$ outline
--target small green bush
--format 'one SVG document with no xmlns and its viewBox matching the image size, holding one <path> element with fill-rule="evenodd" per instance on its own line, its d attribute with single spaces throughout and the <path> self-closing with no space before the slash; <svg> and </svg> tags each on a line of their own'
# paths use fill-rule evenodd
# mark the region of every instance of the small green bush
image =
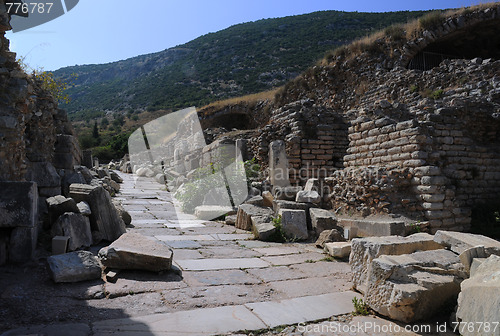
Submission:
<svg viewBox="0 0 500 336">
<path fill-rule="evenodd" d="M 272 236 L 269 239 L 269 241 L 281 243 L 285 242 L 286 240 L 285 234 L 282 225 L 282 220 L 281 215 L 276 216 L 278 217 L 272 217 L 271 219 L 273 224 L 276 229 Z"/>
<path fill-rule="evenodd" d="M 420 27 L 424 29 L 430 29 L 435 27 L 443 23 L 443 16 L 441 12 L 440 11 L 436 11 L 428 14 L 420 18 L 419 21 Z"/>
<path fill-rule="evenodd" d="M 436 90 L 431 93 L 431 98 L 435 99 L 439 99 L 443 96 L 444 92 L 442 89 L 438 89 L 440 90 Z"/>
<path fill-rule="evenodd" d="M 356 315 L 360 315 L 364 316 L 369 315 L 369 306 L 362 300 L 364 299 L 357 299 L 355 296 L 352 300 L 353 306 L 354 306 L 354 310 L 353 314 Z"/>
</svg>

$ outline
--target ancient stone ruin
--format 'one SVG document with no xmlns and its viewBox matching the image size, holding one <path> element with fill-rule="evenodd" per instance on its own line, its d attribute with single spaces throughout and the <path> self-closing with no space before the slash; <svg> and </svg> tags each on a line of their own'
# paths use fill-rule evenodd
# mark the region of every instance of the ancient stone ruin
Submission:
<svg viewBox="0 0 500 336">
<path fill-rule="evenodd" d="M 9 42 L 5 37 L 5 32 L 11 28 L 9 24 L 10 17 L 5 11 L 5 7 L 1 3 L 0 8 L 0 198 L 0 264 L 26 262 L 34 257 L 39 235 L 45 230 L 51 237 L 64 238 L 61 242 L 64 246 L 62 252 L 75 250 L 103 239 L 113 241 L 125 232 L 125 226 L 109 196 L 119 190 L 118 179 L 110 173 L 99 170 L 92 172 L 87 168 L 80 166 L 82 154 L 71 124 L 65 111 L 59 108 L 51 93 L 43 88 L 43 83 L 37 76 L 25 73 L 17 62 L 15 53 L 9 51 Z"/>
<path fill-rule="evenodd" d="M 273 100 L 198 111 L 205 138 L 214 143 L 194 149 L 192 139 L 180 139 L 187 121 L 182 122 L 175 139 L 167 146 L 169 154 L 135 166 L 126 160 L 121 163 L 122 171 L 131 170 L 149 176 L 162 175 L 170 190 L 174 191 L 196 181 L 196 169 L 214 161 L 208 154 L 223 143 L 245 142 L 244 157 L 257 159 L 265 174 L 249 185 L 247 201 L 227 214 L 226 222 L 240 229 L 252 231 L 256 239 L 265 240 L 309 240 L 319 238 L 316 244 L 336 258 L 350 258 L 355 288 L 364 294 L 364 301 L 376 312 L 407 323 L 428 319 L 442 308 L 444 303 L 456 300 L 462 288 L 466 288 L 460 302 L 472 302 L 471 277 L 483 278 L 486 267 L 478 264 L 492 265 L 490 271 L 494 273 L 499 242 L 490 238 L 463 233 L 469 231 L 473 209 L 484 204 L 500 202 L 500 69 L 498 42 L 500 22 L 500 6 L 496 4 L 446 14 L 431 23 L 421 23 L 419 29 L 410 25 L 387 30 L 365 41 L 358 41 L 332 55 L 281 89 Z M 456 317 L 470 320 L 472 308 L 459 307 Z M 210 204 L 200 199 L 199 208 Z"/>
</svg>

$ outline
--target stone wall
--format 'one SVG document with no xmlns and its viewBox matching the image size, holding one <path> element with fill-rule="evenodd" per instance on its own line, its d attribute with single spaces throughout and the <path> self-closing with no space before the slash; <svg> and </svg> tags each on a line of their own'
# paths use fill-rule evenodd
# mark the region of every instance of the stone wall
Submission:
<svg viewBox="0 0 500 336">
<path fill-rule="evenodd" d="M 413 70 L 404 68 L 412 58 L 428 46 L 441 41 L 447 45 L 467 46 L 466 34 L 479 35 L 483 26 L 489 37 L 500 18 L 500 6 L 492 3 L 489 8 L 480 7 L 451 14 L 433 26 L 414 31 L 411 38 L 405 37 L 398 41 L 390 36 L 376 35 L 371 48 L 356 44 L 346 49 L 351 52 L 340 54 L 314 67 L 289 84 L 277 95 L 276 106 L 269 123 L 252 143 L 253 154 L 265 165 L 267 158 L 268 142 L 283 139 L 286 143 L 292 183 L 302 183 L 293 170 L 300 169 L 302 174 L 309 177 L 322 176 L 321 167 L 327 170 L 324 186 L 324 201 L 339 214 L 361 216 L 399 214 L 413 221 L 428 222 L 431 232 L 441 229 L 462 231 L 469 229 L 472 209 L 482 204 L 499 202 L 500 188 L 499 171 L 500 143 L 500 61 L 476 57 L 486 52 L 477 47 L 477 56 L 469 47 L 468 52 L 474 59 L 446 59 L 438 66 L 426 71 Z M 486 54 L 495 55 L 499 52 L 491 44 Z"/>
<path fill-rule="evenodd" d="M 62 178 L 69 176 L 81 161 L 81 152 L 70 123 L 64 110 L 59 109 L 57 103 L 49 92 L 42 88 L 43 84 L 37 77 L 25 73 L 16 61 L 16 54 L 9 50 L 9 42 L 5 37 L 5 32 L 11 29 L 9 24 L 10 18 L 6 12 L 5 1 L 1 0 L 0 5 L 0 182 L 10 187 L 2 189 L 0 211 L 9 211 L 9 203 L 16 202 L 25 205 L 14 211 L 19 212 L 26 211 L 34 215 L 19 221 L 7 216 L 0 224 L 0 264 L 5 261 L 22 262 L 30 259 L 33 253 L 41 223 L 47 213 L 46 198 L 62 193 Z M 27 186 L 35 191 L 28 193 L 18 193 Z M 12 185 L 19 183 L 19 189 Z"/>
<path fill-rule="evenodd" d="M 343 168 L 343 159 L 348 145 L 347 134 L 348 125 L 343 116 L 316 104 L 311 100 L 306 99 L 291 103 L 273 111 L 268 125 L 263 128 L 263 132 L 257 137 L 251 140 L 251 150 L 261 165 L 267 168 L 269 144 L 275 140 L 285 140 L 290 172 L 290 183 L 303 186 L 309 178 L 325 177 L 331 175 L 335 169 Z"/>
</svg>

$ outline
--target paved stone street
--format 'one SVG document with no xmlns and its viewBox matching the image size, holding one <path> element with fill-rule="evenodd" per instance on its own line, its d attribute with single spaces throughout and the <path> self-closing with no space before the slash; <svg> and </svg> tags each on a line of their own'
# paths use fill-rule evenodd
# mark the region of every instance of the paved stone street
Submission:
<svg viewBox="0 0 500 336">
<path fill-rule="evenodd" d="M 327 333 L 324 326 L 321 333 L 314 333 L 313 327 L 322 325 L 311 324 L 308 329 L 297 328 L 299 323 L 311 322 L 351 313 L 353 309 L 352 298 L 359 295 L 351 291 L 350 268 L 347 262 L 333 261 L 311 243 L 298 243 L 284 244 L 255 241 L 252 234 L 218 222 L 197 220 L 194 216 L 179 212 L 178 204 L 162 186 L 151 179 L 143 178 L 135 182 L 132 175 L 120 174 L 124 180 L 117 197 L 132 217 L 132 227 L 128 231 L 140 233 L 169 245 L 174 250 L 174 271 L 161 274 L 133 271 L 121 271 L 116 283 L 100 283 L 86 288 L 84 297 L 89 308 L 121 312 L 117 314 L 110 313 L 86 323 L 24 328 L 10 331 L 3 335 L 43 334 L 55 335 L 214 335 L 272 328 L 283 325 L 295 325 L 293 335 L 337 335 L 339 332 Z M 371 322 L 391 323 L 371 316 Z M 373 334 L 360 332 L 356 335 Z"/>
</svg>

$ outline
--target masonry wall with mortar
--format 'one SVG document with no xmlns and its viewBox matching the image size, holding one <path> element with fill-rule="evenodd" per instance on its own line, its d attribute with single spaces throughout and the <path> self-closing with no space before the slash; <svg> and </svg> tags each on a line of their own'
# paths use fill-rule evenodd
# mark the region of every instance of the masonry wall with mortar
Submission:
<svg viewBox="0 0 500 336">
<path fill-rule="evenodd" d="M 295 185 L 304 185 L 308 178 L 320 177 L 324 178 L 343 166 L 343 158 L 348 144 L 347 135 L 347 124 L 342 116 L 315 104 L 312 100 L 301 100 L 272 111 L 269 123 L 263 130 L 259 137 L 251 140 L 251 152 L 265 168 L 268 163 L 269 144 L 275 140 L 285 140 L 290 170 L 290 182 Z"/>
</svg>

